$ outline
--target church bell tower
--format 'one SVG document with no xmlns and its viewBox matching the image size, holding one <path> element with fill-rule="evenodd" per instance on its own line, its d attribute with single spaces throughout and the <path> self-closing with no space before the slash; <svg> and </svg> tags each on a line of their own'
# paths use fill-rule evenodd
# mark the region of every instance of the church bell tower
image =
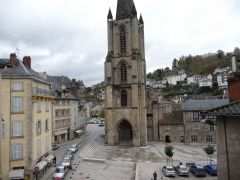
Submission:
<svg viewBox="0 0 240 180">
<path fill-rule="evenodd" d="M 110 145 L 127 145 L 142 146 L 147 144 L 146 106 L 145 86 L 146 80 L 146 67 L 145 58 L 144 35 L 144 22 L 141 14 L 138 20 L 137 11 L 133 0 L 118 0 L 116 18 L 114 19 L 110 9 L 107 17 L 108 33 L 108 51 L 105 63 L 105 123 L 106 143 Z"/>
</svg>

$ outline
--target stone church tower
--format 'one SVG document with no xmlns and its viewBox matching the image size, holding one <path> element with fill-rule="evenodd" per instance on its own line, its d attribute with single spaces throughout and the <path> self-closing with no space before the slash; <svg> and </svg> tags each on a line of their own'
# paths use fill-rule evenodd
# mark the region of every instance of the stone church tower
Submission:
<svg viewBox="0 0 240 180">
<path fill-rule="evenodd" d="M 110 10 L 107 18 L 108 22 L 108 52 L 105 63 L 105 113 L 106 125 L 105 129 L 106 137 L 106 143 L 110 145 L 128 145 L 141 146 L 147 144 L 146 105 L 145 89 L 146 77 L 145 51 L 144 42 L 144 24 L 142 16 L 138 19 L 136 9 L 133 0 L 118 0 L 116 18 L 114 21 L 111 10 Z"/>
</svg>

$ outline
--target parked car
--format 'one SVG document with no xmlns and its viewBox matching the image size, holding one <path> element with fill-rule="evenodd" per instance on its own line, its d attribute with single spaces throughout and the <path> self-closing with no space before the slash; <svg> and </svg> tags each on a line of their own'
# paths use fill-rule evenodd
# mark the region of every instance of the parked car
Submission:
<svg viewBox="0 0 240 180">
<path fill-rule="evenodd" d="M 193 165 L 190 167 L 190 171 L 194 176 L 199 177 L 206 177 L 206 172 L 203 166 L 201 165 Z"/>
<path fill-rule="evenodd" d="M 71 151 L 67 151 L 67 152 L 64 156 L 64 157 L 68 157 L 66 156 L 70 157 L 71 161 L 73 158 L 74 157 L 72 152 Z"/>
<path fill-rule="evenodd" d="M 188 162 L 187 161 L 186 166 L 190 168 L 192 166 L 197 164 L 193 162 Z"/>
<path fill-rule="evenodd" d="M 71 146 L 68 150 L 73 153 L 75 153 L 79 150 L 76 148 L 72 147 Z"/>
<path fill-rule="evenodd" d="M 62 165 L 58 165 L 60 166 L 57 166 L 54 174 L 53 177 L 54 180 L 64 180 L 65 175 L 66 177 L 67 172 L 67 168 Z"/>
<path fill-rule="evenodd" d="M 209 164 L 205 166 L 204 167 L 204 168 L 209 175 L 213 176 L 217 176 L 217 165 L 215 164 Z"/>
<path fill-rule="evenodd" d="M 177 175 L 180 176 L 189 176 L 189 168 L 186 166 L 182 164 L 177 166 L 176 165 L 175 170 Z"/>
<path fill-rule="evenodd" d="M 69 159 L 64 159 L 62 163 L 63 166 L 67 168 L 71 169 L 71 160 Z"/>
<path fill-rule="evenodd" d="M 176 173 L 173 167 L 171 166 L 165 166 L 162 168 L 162 172 L 164 176 L 169 177 L 175 177 L 176 175 Z"/>
<path fill-rule="evenodd" d="M 52 150 L 55 151 L 60 148 L 60 146 L 56 144 L 52 144 Z"/>
<path fill-rule="evenodd" d="M 100 122 L 98 126 L 101 127 L 103 127 L 105 125 L 104 122 Z"/>
</svg>

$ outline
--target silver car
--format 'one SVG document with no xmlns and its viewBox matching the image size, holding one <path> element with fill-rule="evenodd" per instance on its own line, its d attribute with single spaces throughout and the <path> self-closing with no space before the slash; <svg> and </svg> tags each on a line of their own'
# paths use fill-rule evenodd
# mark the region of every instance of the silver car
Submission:
<svg viewBox="0 0 240 180">
<path fill-rule="evenodd" d="M 67 172 L 67 168 L 61 165 L 59 166 L 57 166 L 56 170 L 53 176 L 53 179 L 56 180 L 64 180 L 65 175 L 66 177 Z"/>
<path fill-rule="evenodd" d="M 67 168 L 71 169 L 71 160 L 69 159 L 64 159 L 62 163 L 62 167 L 63 166 Z"/>
<path fill-rule="evenodd" d="M 174 168 L 171 166 L 165 166 L 162 168 L 162 172 L 164 176 L 169 177 L 175 177 L 176 176 L 176 172 Z"/>
<path fill-rule="evenodd" d="M 189 168 L 187 166 L 183 165 L 179 165 L 175 167 L 176 173 L 180 176 L 189 176 Z"/>
</svg>

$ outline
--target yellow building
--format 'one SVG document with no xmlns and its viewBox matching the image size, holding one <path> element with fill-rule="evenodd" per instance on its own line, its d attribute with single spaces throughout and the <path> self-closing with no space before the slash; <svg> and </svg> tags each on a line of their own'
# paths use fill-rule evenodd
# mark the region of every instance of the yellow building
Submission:
<svg viewBox="0 0 240 180">
<path fill-rule="evenodd" d="M 0 179 L 10 179 L 15 177 L 13 176 L 24 174 L 26 179 L 32 179 L 33 172 L 37 170 L 40 171 L 46 165 L 42 160 L 44 156 L 47 156 L 51 149 L 52 131 L 52 103 L 53 97 L 50 90 L 50 85 L 45 78 L 40 74 L 31 69 L 31 57 L 24 57 L 23 61 L 18 60 L 15 54 L 11 54 L 9 59 L 0 59 L 0 105 L 1 103 L 0 109 L 2 121 L 0 125 L 1 129 L 0 144 Z"/>
</svg>

